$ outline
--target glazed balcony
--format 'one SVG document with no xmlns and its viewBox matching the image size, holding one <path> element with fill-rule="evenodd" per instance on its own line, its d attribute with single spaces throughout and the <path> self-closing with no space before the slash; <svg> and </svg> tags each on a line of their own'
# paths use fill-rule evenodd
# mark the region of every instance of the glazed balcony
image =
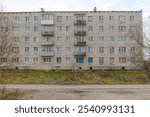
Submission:
<svg viewBox="0 0 150 117">
<path fill-rule="evenodd" d="M 75 30 L 74 35 L 79 36 L 85 36 L 86 35 L 86 31 L 76 31 Z"/>
<path fill-rule="evenodd" d="M 54 56 L 54 52 L 52 51 L 42 51 L 42 52 L 41 56 L 46 57 L 53 57 Z"/>
<path fill-rule="evenodd" d="M 86 25 L 86 20 L 75 20 L 74 23 L 74 25 Z"/>
<path fill-rule="evenodd" d="M 42 31 L 42 35 L 45 36 L 54 36 L 54 31 Z"/>
<path fill-rule="evenodd" d="M 86 41 L 82 41 L 84 42 L 75 42 L 75 44 L 73 45 L 78 46 L 86 46 Z"/>
</svg>

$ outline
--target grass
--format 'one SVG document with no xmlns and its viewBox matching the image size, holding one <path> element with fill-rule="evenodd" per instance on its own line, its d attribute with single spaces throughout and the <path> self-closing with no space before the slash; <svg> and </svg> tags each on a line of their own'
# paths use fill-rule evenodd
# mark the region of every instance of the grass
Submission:
<svg viewBox="0 0 150 117">
<path fill-rule="evenodd" d="M 80 71 L 76 72 L 68 71 L 51 71 L 33 70 L 1 70 L 0 73 L 0 84 L 38 84 L 57 85 L 69 85 L 67 84 L 74 85 L 78 85 L 82 84 L 86 85 L 93 84 L 150 84 L 150 80 L 147 78 L 146 71 L 99 71 L 94 70 L 90 71 Z"/>
<path fill-rule="evenodd" d="M 11 91 L 7 90 L 4 88 L 0 90 L 0 100 L 14 100 L 21 99 L 23 97 L 23 93 L 19 91 L 15 90 L 17 91 Z"/>
</svg>

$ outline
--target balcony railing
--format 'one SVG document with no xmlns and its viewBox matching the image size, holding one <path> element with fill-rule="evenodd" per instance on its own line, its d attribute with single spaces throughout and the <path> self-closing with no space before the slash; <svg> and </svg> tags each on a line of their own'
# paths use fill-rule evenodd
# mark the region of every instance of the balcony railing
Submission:
<svg viewBox="0 0 150 117">
<path fill-rule="evenodd" d="M 49 57 L 47 56 L 52 57 L 54 56 L 54 52 L 52 51 L 42 51 L 42 52 L 41 56 L 45 57 Z"/>
<path fill-rule="evenodd" d="M 41 24 L 44 25 L 54 25 L 54 20 L 41 20 Z"/>
<path fill-rule="evenodd" d="M 54 41 L 43 41 L 42 43 L 43 47 L 45 45 L 53 46 L 54 45 Z"/>
<path fill-rule="evenodd" d="M 74 23 L 74 25 L 86 25 L 86 20 L 75 20 Z"/>
<path fill-rule="evenodd" d="M 75 35 L 84 36 L 86 35 L 86 31 L 75 31 L 74 33 Z"/>
<path fill-rule="evenodd" d="M 45 36 L 53 36 L 54 35 L 54 31 L 42 31 L 42 35 Z"/>
<path fill-rule="evenodd" d="M 74 55 L 75 56 L 86 56 L 86 53 L 84 52 L 76 52 L 75 50 Z"/>
<path fill-rule="evenodd" d="M 75 42 L 75 44 L 73 45 L 78 46 L 86 46 L 86 41 L 82 41 L 84 42 Z"/>
</svg>

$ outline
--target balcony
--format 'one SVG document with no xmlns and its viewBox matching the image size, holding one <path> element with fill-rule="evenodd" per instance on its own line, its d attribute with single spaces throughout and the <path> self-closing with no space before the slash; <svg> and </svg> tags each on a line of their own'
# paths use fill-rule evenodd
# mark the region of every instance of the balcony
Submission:
<svg viewBox="0 0 150 117">
<path fill-rule="evenodd" d="M 75 20 L 74 23 L 74 25 L 86 25 L 86 20 Z"/>
<path fill-rule="evenodd" d="M 78 46 L 86 46 L 86 41 L 82 41 L 84 42 L 75 42 L 75 44 L 73 45 Z"/>
<path fill-rule="evenodd" d="M 75 30 L 74 35 L 79 36 L 85 36 L 86 35 L 86 31 L 76 31 Z"/>
<path fill-rule="evenodd" d="M 46 57 L 53 57 L 54 56 L 54 52 L 52 51 L 42 51 L 42 52 L 41 56 Z"/>
<path fill-rule="evenodd" d="M 45 36 L 54 36 L 54 31 L 42 31 L 42 35 Z"/>
<path fill-rule="evenodd" d="M 84 52 L 74 52 L 74 56 L 86 56 L 86 53 Z"/>
<path fill-rule="evenodd" d="M 54 25 L 54 20 L 41 20 L 41 25 Z"/>
<path fill-rule="evenodd" d="M 43 41 L 42 44 L 44 46 L 53 46 L 54 45 L 54 41 Z"/>
</svg>

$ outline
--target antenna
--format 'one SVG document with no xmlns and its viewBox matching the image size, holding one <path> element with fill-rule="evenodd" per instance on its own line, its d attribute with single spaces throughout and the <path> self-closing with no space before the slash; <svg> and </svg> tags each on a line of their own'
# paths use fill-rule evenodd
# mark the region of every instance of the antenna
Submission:
<svg viewBox="0 0 150 117">
<path fill-rule="evenodd" d="M 41 12 L 45 12 L 43 8 L 41 8 Z"/>
<path fill-rule="evenodd" d="M 93 10 L 95 12 L 97 12 L 97 8 L 95 6 Z"/>
</svg>

